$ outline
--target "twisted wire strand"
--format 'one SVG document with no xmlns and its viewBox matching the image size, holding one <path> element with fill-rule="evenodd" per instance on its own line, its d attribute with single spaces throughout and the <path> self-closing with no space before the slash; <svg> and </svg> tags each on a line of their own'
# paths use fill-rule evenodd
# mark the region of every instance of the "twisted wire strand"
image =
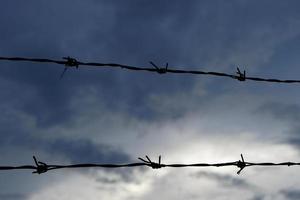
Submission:
<svg viewBox="0 0 300 200">
<path fill-rule="evenodd" d="M 67 69 L 71 67 L 87 66 L 102 67 L 118 68 L 136 71 L 141 71 L 152 72 L 160 74 L 172 73 L 177 74 L 185 74 L 204 75 L 224 77 L 235 79 L 239 81 L 244 81 L 248 80 L 262 82 L 285 83 L 300 83 L 300 80 L 283 80 L 279 79 L 267 78 L 253 77 L 247 76 L 245 71 L 242 73 L 238 67 L 236 73 L 237 74 L 230 74 L 219 72 L 215 72 L 196 70 L 171 69 L 170 69 L 167 62 L 166 67 L 158 67 L 155 63 L 151 62 L 152 67 L 145 67 L 133 66 L 115 63 L 109 63 L 87 62 L 81 62 L 74 58 L 68 57 L 63 57 L 63 60 L 57 60 L 38 58 L 11 57 L 0 57 L 0 61 L 14 61 L 18 62 L 23 61 L 31 62 L 50 63 L 60 64 L 66 67 L 61 75 L 61 79 L 63 77 Z"/>
<path fill-rule="evenodd" d="M 181 164 L 161 164 L 161 155 L 158 162 L 154 162 L 146 155 L 146 159 L 140 158 L 141 162 L 132 163 L 124 164 L 97 164 L 89 163 L 65 165 L 49 165 L 43 162 L 38 161 L 34 155 L 33 157 L 35 165 L 10 166 L 0 166 L 0 171 L 7 170 L 35 170 L 31 173 L 43 174 L 51 170 L 65 169 L 88 168 L 126 168 L 139 167 L 143 166 L 152 168 L 153 169 L 158 169 L 167 167 L 172 168 L 195 167 L 219 167 L 234 166 L 239 168 L 238 175 L 245 167 L 260 166 L 270 167 L 277 166 L 296 166 L 300 165 L 300 163 L 296 162 L 282 162 L 278 163 L 268 162 L 255 163 L 251 162 L 245 162 L 242 153 L 241 156 L 241 160 L 231 162 L 211 163 L 203 163 Z"/>
</svg>

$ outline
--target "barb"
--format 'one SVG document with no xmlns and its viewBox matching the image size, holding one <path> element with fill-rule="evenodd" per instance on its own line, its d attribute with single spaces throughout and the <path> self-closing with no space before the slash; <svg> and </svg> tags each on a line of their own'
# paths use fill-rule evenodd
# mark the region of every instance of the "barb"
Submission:
<svg viewBox="0 0 300 200">
<path fill-rule="evenodd" d="M 36 166 L 36 171 L 31 172 L 34 173 L 36 173 L 41 174 L 47 172 L 49 169 L 48 165 L 46 163 L 38 161 L 37 160 L 35 156 L 33 156 L 34 161 Z"/>
<path fill-rule="evenodd" d="M 242 162 L 241 160 L 237 161 L 236 165 L 239 169 L 240 168 L 238 172 L 237 171 L 238 176 L 241 172 L 247 165 L 244 160 L 242 153 L 241 156 Z"/>
<path fill-rule="evenodd" d="M 167 62 L 165 68 L 161 68 L 159 67 L 151 61 L 149 63 L 156 69 L 157 73 L 162 74 L 164 74 L 168 72 L 168 64 Z"/>
<path fill-rule="evenodd" d="M 147 159 L 147 161 L 139 157 L 138 159 L 142 161 L 148 166 L 149 166 L 153 169 L 159 169 L 163 167 L 165 167 L 165 165 L 161 164 L 161 154 L 159 157 L 159 162 L 157 163 L 151 161 L 147 155 L 145 156 Z"/>
<path fill-rule="evenodd" d="M 153 169 L 158 169 L 166 167 L 172 168 L 193 167 L 219 167 L 234 166 L 239 168 L 238 175 L 242 172 L 241 171 L 247 167 L 258 166 L 272 167 L 279 166 L 286 166 L 290 167 L 291 166 L 300 165 L 300 163 L 294 162 L 283 162 L 279 163 L 265 162 L 259 163 L 245 162 L 243 155 L 241 153 L 241 160 L 236 161 L 232 162 L 218 163 L 205 163 L 183 164 L 162 164 L 160 155 L 158 162 L 153 162 L 146 154 L 146 160 L 141 157 L 137 158 L 143 162 L 130 163 L 128 164 L 96 164 L 90 163 L 84 164 L 62 165 L 49 165 L 43 162 L 38 161 L 34 155 L 33 157 L 35 165 L 10 166 L 0 166 L 0 171 L 5 170 L 35 170 L 31 173 L 38 174 L 42 174 L 47 172 L 51 170 L 65 169 L 84 168 L 120 168 L 139 167 L 143 166 L 152 168 Z"/>
<path fill-rule="evenodd" d="M 72 58 L 68 56 L 69 57 L 63 57 L 63 59 L 67 61 L 65 61 L 65 66 L 68 67 L 74 67 L 78 68 L 79 66 L 79 62 L 74 58 Z"/>
<path fill-rule="evenodd" d="M 66 71 L 67 71 L 68 67 L 65 67 L 62 72 L 60 76 L 60 79 L 62 79 Z"/>
<path fill-rule="evenodd" d="M 74 58 L 72 58 L 68 56 L 69 57 L 63 57 L 64 60 L 66 60 L 64 64 L 65 66 L 65 67 L 62 73 L 61 74 L 60 79 L 62 79 L 65 73 L 69 67 L 76 67 L 77 70 L 79 67 L 79 62 Z"/>
<path fill-rule="evenodd" d="M 153 66 L 149 68 L 145 67 L 133 66 L 115 63 L 108 63 L 86 62 L 81 62 L 74 58 L 68 57 L 63 57 L 63 60 L 56 60 L 36 58 L 9 57 L 0 57 L 0 61 L 14 61 L 18 62 L 22 61 L 29 62 L 52 63 L 63 65 L 66 66 L 60 77 L 62 78 L 66 72 L 67 68 L 72 67 L 79 68 L 79 66 L 105 67 L 114 68 L 118 68 L 135 71 L 141 71 L 152 72 L 162 74 L 168 73 L 183 74 L 206 75 L 211 76 L 226 77 L 241 81 L 251 80 L 254 81 L 262 82 L 285 83 L 300 83 L 300 80 L 289 80 L 273 79 L 256 77 L 252 77 L 246 76 L 245 69 L 242 73 L 238 67 L 236 74 L 230 74 L 219 72 L 209 72 L 197 70 L 189 70 L 177 69 L 173 68 L 168 70 L 168 62 L 164 68 L 158 67 L 155 63 L 151 62 L 149 63 Z"/>
<path fill-rule="evenodd" d="M 245 69 L 242 74 L 240 70 L 237 66 L 237 72 L 236 72 L 238 76 L 236 78 L 237 80 L 242 81 L 246 81 L 246 74 Z"/>
</svg>

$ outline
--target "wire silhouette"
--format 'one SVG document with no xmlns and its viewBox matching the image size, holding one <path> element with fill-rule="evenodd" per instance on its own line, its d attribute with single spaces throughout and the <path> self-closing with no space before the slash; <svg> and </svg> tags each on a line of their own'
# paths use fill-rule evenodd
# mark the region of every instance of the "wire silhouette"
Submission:
<svg viewBox="0 0 300 200">
<path fill-rule="evenodd" d="M 73 67 L 78 69 L 80 65 L 81 66 L 107 67 L 114 68 L 118 68 L 136 71 L 141 71 L 152 72 L 160 74 L 172 73 L 179 74 L 185 74 L 206 75 L 213 76 L 226 77 L 234 79 L 240 81 L 244 81 L 249 80 L 261 82 L 285 83 L 300 83 L 300 80 L 290 80 L 272 79 L 246 76 L 246 72 L 244 69 L 243 74 L 237 66 L 236 74 L 230 74 L 219 72 L 208 72 L 197 70 L 192 70 L 174 69 L 170 69 L 167 62 L 165 67 L 159 67 L 154 63 L 150 61 L 150 63 L 152 66 L 151 68 L 147 67 L 140 67 L 114 63 L 108 63 L 86 62 L 81 62 L 74 58 L 68 57 L 63 57 L 63 60 L 56 60 L 48 59 L 34 58 L 12 57 L 0 57 L 0 60 L 5 61 L 14 61 L 18 62 L 19 61 L 35 62 L 46 63 L 53 63 L 58 64 L 66 66 L 65 67 L 60 77 L 62 79 L 64 75 L 68 68 L 72 68 Z"/>
<path fill-rule="evenodd" d="M 125 164 L 96 164 L 90 163 L 82 164 L 60 165 L 49 165 L 43 162 L 37 160 L 35 156 L 33 156 L 34 162 L 35 165 L 10 166 L 0 166 L 0 170 L 21 170 L 19 169 L 35 170 L 31 173 L 38 174 L 42 174 L 52 170 L 64 169 L 81 168 L 122 168 L 137 167 L 144 166 L 149 167 L 153 169 L 158 169 L 166 167 L 172 168 L 195 167 L 218 167 L 235 166 L 239 169 L 237 173 L 239 175 L 245 167 L 260 166 L 264 166 L 268 167 L 277 166 L 291 166 L 300 165 L 300 163 L 292 162 L 285 162 L 277 163 L 267 162 L 257 163 L 249 162 L 245 162 L 243 155 L 241 153 L 241 160 L 231 162 L 217 163 L 205 163 L 183 164 L 161 164 L 161 155 L 158 162 L 154 162 L 146 155 L 146 160 L 142 158 L 138 158 L 141 162 Z"/>
</svg>

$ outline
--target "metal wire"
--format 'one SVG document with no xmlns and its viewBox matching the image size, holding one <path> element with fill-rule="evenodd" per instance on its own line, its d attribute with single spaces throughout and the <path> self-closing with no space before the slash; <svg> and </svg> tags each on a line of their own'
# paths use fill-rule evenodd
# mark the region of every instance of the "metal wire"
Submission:
<svg viewBox="0 0 300 200">
<path fill-rule="evenodd" d="M 246 76 L 246 71 L 241 72 L 239 68 L 237 68 L 236 74 L 230 74 L 219 72 L 208 72 L 197 70 L 193 70 L 173 69 L 169 67 L 168 63 L 166 63 L 166 66 L 162 67 L 157 66 L 156 64 L 150 61 L 151 67 L 140 67 L 114 63 L 109 63 L 87 62 L 81 62 L 74 58 L 68 57 L 63 57 L 63 60 L 56 60 L 48 59 L 34 58 L 12 57 L 0 57 L 0 61 L 17 61 L 15 62 L 24 61 L 30 62 L 51 63 L 60 64 L 66 66 L 62 73 L 60 77 L 63 77 L 67 69 L 72 67 L 79 68 L 79 66 L 87 66 L 102 67 L 119 68 L 128 70 L 152 72 L 160 74 L 172 73 L 179 74 L 183 74 L 206 75 L 213 76 L 226 77 L 231 78 L 240 81 L 244 81 L 249 80 L 261 82 L 285 83 L 300 83 L 300 80 L 283 80 L 279 79 L 267 78 L 254 77 Z"/>
<path fill-rule="evenodd" d="M 50 165 L 43 162 L 37 160 L 35 156 L 33 156 L 34 161 L 35 165 L 10 166 L 0 166 L 0 171 L 3 170 L 35 170 L 31 173 L 43 174 L 51 170 L 65 169 L 80 168 L 125 168 L 145 166 L 154 169 L 158 169 L 167 167 L 172 168 L 195 167 L 218 167 L 235 166 L 239 168 L 237 174 L 240 174 L 242 170 L 247 167 L 260 166 L 270 167 L 277 166 L 288 166 L 300 165 L 300 163 L 292 162 L 283 162 L 277 163 L 267 162 L 257 163 L 249 162 L 245 162 L 242 153 L 241 156 L 241 160 L 231 162 L 217 163 L 205 163 L 183 164 L 161 164 L 161 155 L 158 162 L 154 162 L 146 155 L 146 159 L 138 158 L 141 162 L 132 163 L 124 164 L 99 164 L 87 163 L 83 164 L 61 165 Z"/>
</svg>

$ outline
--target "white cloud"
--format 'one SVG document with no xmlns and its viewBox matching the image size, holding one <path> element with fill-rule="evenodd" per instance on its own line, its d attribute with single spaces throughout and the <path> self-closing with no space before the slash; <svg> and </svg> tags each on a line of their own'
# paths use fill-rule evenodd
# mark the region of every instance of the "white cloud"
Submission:
<svg viewBox="0 0 300 200">
<path fill-rule="evenodd" d="M 84 199 L 89 200 L 110 199 L 108 200 L 129 199 L 138 199 L 144 194 L 148 192 L 151 183 L 151 179 L 146 179 L 150 176 L 144 173 L 140 175 L 141 171 L 135 170 L 133 180 L 127 181 L 121 178 L 120 175 L 116 174 L 113 172 L 105 172 L 100 170 L 96 173 L 89 174 L 87 173 L 82 174 L 80 173 L 65 173 L 61 179 L 51 183 L 48 183 L 47 186 L 38 191 L 34 192 L 29 198 L 29 200 L 36 200 L 40 199 L 47 200 L 54 200 L 58 199 L 65 200 L 71 199 L 76 200 L 80 200 Z"/>
</svg>

